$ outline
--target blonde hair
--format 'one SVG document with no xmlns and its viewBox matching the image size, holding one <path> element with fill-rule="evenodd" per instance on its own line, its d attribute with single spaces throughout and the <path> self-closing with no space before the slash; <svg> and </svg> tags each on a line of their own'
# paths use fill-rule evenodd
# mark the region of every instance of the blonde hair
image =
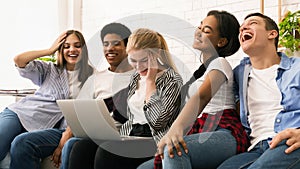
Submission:
<svg viewBox="0 0 300 169">
<path fill-rule="evenodd" d="M 126 49 L 127 53 L 132 50 L 142 50 L 140 49 L 146 50 L 151 53 L 158 57 L 163 64 L 174 69 L 175 70 L 177 70 L 174 64 L 166 42 L 162 35 L 157 32 L 154 31 L 146 28 L 140 28 L 136 30 L 129 36 L 129 37 Z"/>
</svg>

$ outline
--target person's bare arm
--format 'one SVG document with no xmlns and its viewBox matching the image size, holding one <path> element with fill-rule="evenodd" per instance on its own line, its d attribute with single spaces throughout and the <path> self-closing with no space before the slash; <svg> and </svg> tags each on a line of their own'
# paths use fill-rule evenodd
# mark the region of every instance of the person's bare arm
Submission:
<svg viewBox="0 0 300 169">
<path fill-rule="evenodd" d="M 14 57 L 14 61 L 17 67 L 23 68 L 31 61 L 35 59 L 40 57 L 47 56 L 54 54 L 62 43 L 63 43 L 66 37 L 66 32 L 64 32 L 56 39 L 52 46 L 48 49 L 38 50 L 28 51 L 20 54 Z"/>
<path fill-rule="evenodd" d="M 222 84 L 227 80 L 224 74 L 217 70 L 213 70 L 208 73 L 207 77 L 195 95 L 193 95 L 184 107 L 179 115 L 172 125 L 170 129 L 157 145 L 158 147 L 157 153 L 160 155 L 162 159 L 164 155 L 163 150 L 166 145 L 168 148 L 169 155 L 171 158 L 174 156 L 173 147 L 174 146 L 179 156 L 182 154 L 180 147 L 181 145 L 184 150 L 186 154 L 188 151 L 186 144 L 183 139 L 184 134 L 184 130 L 190 126 L 195 120 L 199 114 L 199 112 L 202 112 L 205 107 L 211 99 L 219 89 Z"/>
<path fill-rule="evenodd" d="M 51 159 L 53 161 L 54 165 L 54 166 L 58 168 L 60 166 L 61 160 L 61 155 L 62 149 L 64 145 L 67 141 L 68 140 L 72 137 L 73 137 L 73 134 L 70 127 L 68 126 L 64 132 L 63 133 L 58 146 L 57 147 L 54 152 Z"/>
</svg>

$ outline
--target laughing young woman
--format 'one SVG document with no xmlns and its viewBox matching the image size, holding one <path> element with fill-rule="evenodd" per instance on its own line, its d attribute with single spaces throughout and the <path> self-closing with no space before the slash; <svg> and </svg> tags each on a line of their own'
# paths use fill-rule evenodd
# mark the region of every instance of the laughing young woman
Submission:
<svg viewBox="0 0 300 169">
<path fill-rule="evenodd" d="M 49 49 L 30 51 L 19 54 L 14 59 L 16 66 L 21 76 L 29 79 L 40 88 L 33 95 L 29 95 L 17 102 L 10 105 L 0 113 L 0 135 L 1 139 L 0 146 L 0 160 L 2 160 L 10 150 L 11 158 L 10 169 L 27 169 L 39 168 L 40 164 L 40 159 L 52 155 L 60 140 L 65 127 L 62 122 L 63 116 L 56 102 L 59 99 L 67 99 L 76 97 L 80 89 L 88 77 L 93 73 L 93 69 L 88 63 L 88 54 L 86 44 L 83 36 L 79 31 L 73 30 L 69 30 L 60 35 Z M 36 60 L 38 58 L 54 54 L 58 53 L 57 63 L 47 62 Z M 57 128 L 43 134 L 38 133 L 43 129 L 50 129 Z M 38 146 L 46 144 L 50 146 Z"/>
</svg>

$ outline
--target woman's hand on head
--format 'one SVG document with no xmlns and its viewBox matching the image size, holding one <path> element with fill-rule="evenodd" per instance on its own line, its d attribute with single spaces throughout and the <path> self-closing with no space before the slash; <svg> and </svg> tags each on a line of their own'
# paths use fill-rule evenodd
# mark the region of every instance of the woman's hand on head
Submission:
<svg viewBox="0 0 300 169">
<path fill-rule="evenodd" d="M 50 54 L 54 54 L 58 49 L 61 44 L 65 42 L 67 34 L 66 34 L 67 32 L 66 31 L 61 34 L 59 36 L 54 42 L 50 48 L 49 47 L 49 52 Z"/>
<path fill-rule="evenodd" d="M 158 64 L 156 56 L 152 55 L 154 54 L 149 54 L 148 59 L 148 66 L 147 79 L 150 80 L 148 79 L 155 81 L 157 73 L 158 73 Z"/>
<path fill-rule="evenodd" d="M 148 68 L 146 78 L 146 99 L 145 97 L 146 102 L 148 102 L 153 93 L 156 91 L 156 82 L 155 84 L 157 74 L 159 70 L 158 69 L 158 64 L 156 58 L 156 57 L 151 54 L 148 57 Z"/>
</svg>

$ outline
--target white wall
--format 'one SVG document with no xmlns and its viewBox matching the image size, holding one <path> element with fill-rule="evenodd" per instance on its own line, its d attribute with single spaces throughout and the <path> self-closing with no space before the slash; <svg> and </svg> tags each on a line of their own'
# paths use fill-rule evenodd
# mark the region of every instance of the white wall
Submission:
<svg viewBox="0 0 300 169">
<path fill-rule="evenodd" d="M 121 21 L 132 29 L 136 29 L 137 25 L 155 28 L 156 31 L 166 33 L 163 31 L 170 30 L 177 31 L 179 39 L 181 34 L 184 33 L 192 39 L 194 27 L 199 25 L 200 21 L 204 18 L 208 11 L 214 9 L 225 10 L 235 15 L 241 24 L 246 15 L 252 12 L 260 12 L 260 0 L 190 0 L 120 0 L 105 1 L 93 0 L 84 0 L 82 3 L 82 29 L 88 39 L 95 39 L 95 36 L 99 36 L 98 31 L 107 23 L 115 21 Z M 198 64 L 198 57 L 192 49 L 168 39 L 171 52 L 173 52 L 177 56 L 184 59 L 184 63 L 188 65 L 189 68 L 194 69 L 194 66 Z M 276 21 L 278 21 L 278 0 L 265 0 L 264 7 L 264 13 L 272 18 Z M 282 15 L 286 9 L 294 11 L 300 8 L 300 4 L 299 0 L 282 0 Z M 234 55 L 227 58 L 234 67 L 237 64 L 242 56 L 244 56 L 243 52 L 240 50 Z M 92 50 L 93 50 L 92 58 L 96 65 L 102 60 L 98 59 L 103 56 L 96 45 Z M 182 20 L 191 25 L 191 28 L 182 28 L 180 24 L 175 25 L 173 17 Z M 146 15 L 150 14 L 162 16 L 159 18 L 155 18 L 157 22 L 148 20 L 150 19 Z M 191 45 L 191 39 L 184 39 L 190 41 L 186 43 Z M 101 46 L 99 41 L 97 45 Z"/>
<path fill-rule="evenodd" d="M 1 58 L 0 67 L 0 89 L 12 89 L 33 88 L 37 88 L 28 80 L 20 77 L 14 66 L 13 57 L 19 53 L 30 50 L 49 48 L 52 44 L 58 35 L 58 23 L 57 0 L 25 0 L 27 1 L 19 0 L 9 0 L 1 3 L 0 8 L 0 14 L 1 28 L 0 35 L 1 39 L 0 44 L 1 48 L 0 53 Z M 0 97 L 0 110 L 16 99 L 10 96 L 6 96 L 4 97 Z"/>
<path fill-rule="evenodd" d="M 1 48 L 0 53 L 1 58 L 0 75 L 1 82 L 0 83 L 0 89 L 5 88 L 30 88 L 34 87 L 29 81 L 20 77 L 17 72 L 13 62 L 13 57 L 19 53 L 29 50 L 49 48 L 52 44 L 58 35 L 58 21 L 57 2 L 53 0 L 28 0 L 24 1 L 18 0 L 10 0 L 0 4 L 0 12 L 1 28 L 0 35 L 1 39 L 0 44 Z"/>
<path fill-rule="evenodd" d="M 88 0 L 28 0 L 24 1 L 20 0 L 11 0 L 1 4 L 0 9 L 0 18 L 2 22 L 0 34 L 1 40 L 1 47 L 0 54 L 1 58 L 0 75 L 1 80 L 0 85 L 0 89 L 13 88 L 30 88 L 35 87 L 27 80 L 20 77 L 15 68 L 12 60 L 15 55 L 26 50 L 40 49 L 49 47 L 61 31 L 68 28 L 75 28 L 81 30 L 88 41 L 92 43 L 90 53 L 94 65 L 98 66 L 102 56 L 101 45 L 98 32 L 105 24 L 115 21 L 125 22 L 132 29 L 143 26 L 152 28 L 165 35 L 170 47 L 172 53 L 191 69 L 199 64 L 199 54 L 191 48 L 194 27 L 197 26 L 209 10 L 216 9 L 226 10 L 234 14 L 241 23 L 246 14 L 260 11 L 260 0 L 168 0 L 114 0 L 110 1 Z M 265 5 L 264 12 L 278 22 L 278 0 L 265 0 Z M 300 9 L 299 0 L 282 0 L 282 15 L 286 9 L 293 11 Z M 228 58 L 233 67 L 244 54 L 240 51 L 236 54 Z"/>
<path fill-rule="evenodd" d="M 117 21 L 124 22 L 132 29 L 143 26 L 152 28 L 165 35 L 170 47 L 171 51 L 189 70 L 193 70 L 199 63 L 199 54 L 191 48 L 194 28 L 199 24 L 209 10 L 216 9 L 226 10 L 234 14 L 241 23 L 243 19 L 249 12 L 260 12 L 260 0 L 153 0 L 113 0 L 109 1 L 99 0 L 11 0 L 1 4 L 0 9 L 1 30 L 0 35 L 1 39 L 0 43 L 1 47 L 0 54 L 1 58 L 0 67 L 0 89 L 23 88 L 36 88 L 29 80 L 21 78 L 18 74 L 13 63 L 13 57 L 19 53 L 29 50 L 48 48 L 53 42 L 62 30 L 73 27 L 82 31 L 87 40 L 91 44 L 89 53 L 95 66 L 103 64 L 101 58 L 102 56 L 101 45 L 98 31 L 106 24 L 110 22 Z M 265 4 L 264 13 L 278 22 L 278 0 L 265 0 Z M 300 9 L 300 4 L 299 0 L 282 0 L 282 15 L 287 10 L 295 11 Z M 238 53 L 228 58 L 228 59 L 234 67 L 243 55 L 240 50 Z M 0 98 L 0 104 L 6 105 L 5 101 L 12 100 Z M 179 69 L 184 69 L 180 66 Z"/>
</svg>

